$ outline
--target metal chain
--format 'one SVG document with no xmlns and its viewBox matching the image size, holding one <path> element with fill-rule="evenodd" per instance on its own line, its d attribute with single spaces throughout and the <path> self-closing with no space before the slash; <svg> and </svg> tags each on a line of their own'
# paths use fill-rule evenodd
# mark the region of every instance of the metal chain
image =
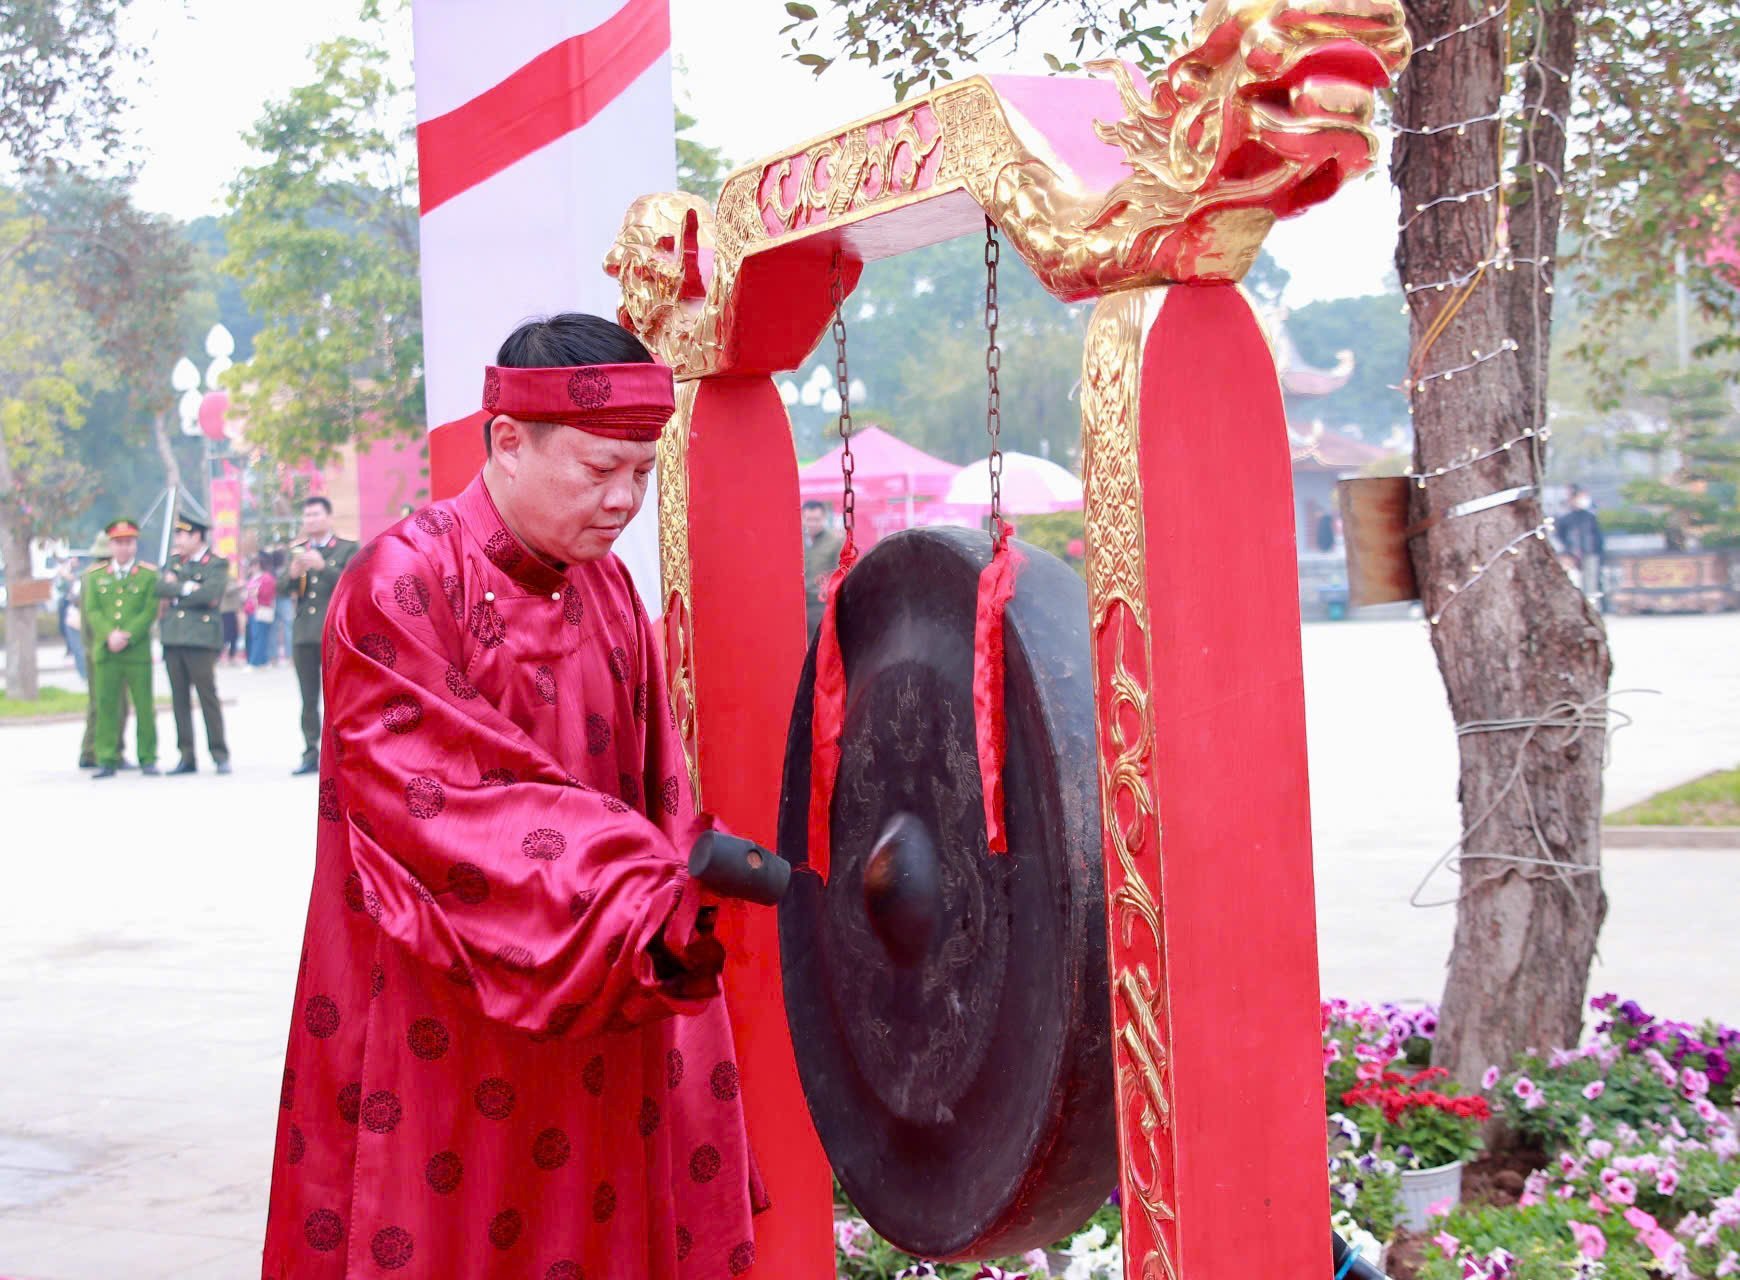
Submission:
<svg viewBox="0 0 1740 1280">
<path fill-rule="evenodd" d="M 987 216 L 984 258 L 986 270 L 984 321 L 987 334 L 986 368 L 988 384 L 986 425 L 989 438 L 990 520 L 994 546 L 1001 546 L 1006 531 L 1001 515 L 1001 483 L 1003 456 L 1000 447 L 1000 399 L 999 376 L 1001 355 L 997 337 L 999 319 L 997 274 L 1000 255 L 1000 246 L 994 222 Z"/>
<path fill-rule="evenodd" d="M 841 253 L 836 249 L 833 259 L 831 281 L 831 299 L 833 307 L 833 335 L 836 345 L 836 368 L 837 390 L 840 402 L 838 432 L 842 444 L 841 467 L 843 477 L 842 524 L 845 548 L 854 547 L 855 499 L 853 484 L 855 461 L 851 446 L 853 423 L 851 413 L 846 327 L 843 312 L 845 298 Z"/>
</svg>

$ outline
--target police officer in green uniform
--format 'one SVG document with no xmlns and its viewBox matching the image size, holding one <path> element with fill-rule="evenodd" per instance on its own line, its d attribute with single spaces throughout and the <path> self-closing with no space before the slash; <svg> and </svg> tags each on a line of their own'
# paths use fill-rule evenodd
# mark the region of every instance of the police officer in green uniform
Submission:
<svg viewBox="0 0 1740 1280">
<path fill-rule="evenodd" d="M 94 770 L 98 767 L 95 749 L 95 734 L 97 702 L 94 696 L 94 681 L 87 677 L 87 709 L 79 759 L 79 768 Z M 132 768 L 125 760 L 125 728 L 129 713 L 129 701 L 124 682 L 119 688 L 119 713 L 116 720 L 116 755 L 119 768 Z M 83 599 L 84 581 L 91 570 L 87 570 L 80 583 L 80 627 L 85 653 L 91 656 L 101 646 L 94 633 L 92 617 Z M 107 568 L 112 558 L 106 534 L 99 533 L 92 543 L 92 568 Z"/>
<path fill-rule="evenodd" d="M 157 775 L 152 657 L 149 633 L 157 611 L 157 571 L 137 560 L 139 529 L 132 521 L 123 519 L 112 522 L 106 529 L 111 551 L 110 564 L 93 568 L 84 579 L 83 599 L 94 642 L 90 655 L 91 697 L 96 705 L 95 745 L 99 779 L 116 776 L 122 689 L 126 690 L 137 713 L 137 747 L 141 773 Z"/>
<path fill-rule="evenodd" d="M 304 754 L 295 774 L 317 773 L 321 725 L 321 642 L 329 604 L 340 575 L 358 548 L 358 543 L 336 537 L 332 531 L 332 505 L 325 496 L 309 496 L 302 508 L 303 541 L 292 546 L 288 570 L 277 582 L 281 593 L 287 592 L 294 611 L 292 654 L 302 698 L 301 726 L 304 739 Z"/>
<path fill-rule="evenodd" d="M 215 685 L 215 662 L 224 641 L 219 610 L 229 575 L 228 560 L 213 554 L 207 543 L 208 525 L 185 515 L 176 520 L 173 533 L 173 554 L 159 577 L 156 594 L 166 602 L 159 630 L 172 696 L 179 760 L 170 775 L 192 774 L 198 770 L 192 706 L 193 694 L 197 693 L 206 729 L 209 749 L 218 774 L 231 772 L 222 711 Z"/>
</svg>

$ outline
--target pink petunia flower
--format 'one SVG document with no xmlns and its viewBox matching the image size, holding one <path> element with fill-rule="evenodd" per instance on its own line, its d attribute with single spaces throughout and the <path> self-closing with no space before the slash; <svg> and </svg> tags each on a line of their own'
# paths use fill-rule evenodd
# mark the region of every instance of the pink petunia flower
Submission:
<svg viewBox="0 0 1740 1280">
<path fill-rule="evenodd" d="M 1489 1091 L 1498 1083 L 1500 1076 L 1499 1068 L 1495 1065 L 1490 1065 L 1483 1073 L 1481 1079 L 1482 1090 Z"/>
<path fill-rule="evenodd" d="M 1676 1167 L 1670 1164 L 1661 1168 L 1656 1176 L 1658 1190 L 1665 1196 L 1673 1196 L 1677 1190 L 1679 1182 L 1679 1175 Z"/>
<path fill-rule="evenodd" d="M 1614 1149 L 1612 1143 L 1604 1139 L 1594 1139 L 1588 1143 L 1587 1150 L 1589 1157 L 1596 1160 L 1604 1160 L 1611 1156 Z"/>
<path fill-rule="evenodd" d="M 1461 1243 L 1459 1239 L 1446 1231 L 1442 1230 L 1432 1238 L 1432 1242 L 1439 1246 L 1446 1258 L 1454 1258 L 1459 1251 Z"/>
<path fill-rule="evenodd" d="M 1586 1085 L 1582 1091 L 1582 1096 L 1589 1101 L 1593 1101 L 1601 1097 L 1605 1090 L 1605 1081 L 1595 1080 Z"/>
<path fill-rule="evenodd" d="M 1536 1094 L 1538 1090 L 1533 1081 L 1528 1076 L 1520 1076 L 1513 1086 L 1512 1091 L 1517 1098 L 1525 1101 Z"/>
<path fill-rule="evenodd" d="M 1568 1224 L 1581 1255 L 1593 1259 L 1603 1258 L 1607 1249 L 1607 1242 L 1603 1231 L 1597 1226 L 1571 1220 Z"/>
<path fill-rule="evenodd" d="M 1631 1205 L 1635 1203 L 1637 1192 L 1636 1184 L 1630 1179 L 1622 1176 L 1614 1179 L 1607 1188 L 1609 1196 L 1615 1201 L 1624 1205 Z"/>
<path fill-rule="evenodd" d="M 1740 1253 L 1729 1251 L 1717 1266 L 1715 1275 L 1723 1280 L 1730 1276 L 1740 1273 Z"/>
</svg>

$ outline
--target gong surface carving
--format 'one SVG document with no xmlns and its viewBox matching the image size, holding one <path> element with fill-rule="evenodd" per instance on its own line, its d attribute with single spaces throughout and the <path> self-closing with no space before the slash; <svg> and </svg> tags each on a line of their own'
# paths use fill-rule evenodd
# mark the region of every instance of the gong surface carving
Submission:
<svg viewBox="0 0 1740 1280">
<path fill-rule="evenodd" d="M 806 864 L 813 647 L 799 687 L 788 741 L 779 847 L 798 870 L 779 913 L 785 993 L 803 1091 L 831 1162 L 853 1203 L 877 1231 L 909 1252 L 932 1258 L 988 1257 L 1048 1244 L 1078 1227 L 1109 1194 L 1117 1171 L 1092 684 L 1085 584 L 1062 562 L 1029 546 L 1006 617 L 1008 754 L 1005 772 L 1010 852 L 988 853 L 971 697 L 976 581 L 991 552 L 986 534 L 928 528 L 890 536 L 862 558 L 841 589 L 839 632 L 847 679 L 845 724 L 831 814 L 831 870 L 826 884 Z"/>
</svg>

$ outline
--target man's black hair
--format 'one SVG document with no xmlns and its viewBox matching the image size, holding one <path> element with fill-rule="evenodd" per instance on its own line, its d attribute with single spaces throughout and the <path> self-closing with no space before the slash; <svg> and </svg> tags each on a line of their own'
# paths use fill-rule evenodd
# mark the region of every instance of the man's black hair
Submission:
<svg viewBox="0 0 1740 1280">
<path fill-rule="evenodd" d="M 318 505 L 322 507 L 327 515 L 331 515 L 333 511 L 333 506 L 329 498 L 323 495 L 310 495 L 303 500 L 302 505 L 304 509 L 311 505 Z"/>
<path fill-rule="evenodd" d="M 817 510 L 826 513 L 829 509 L 829 504 L 823 501 L 816 499 L 810 499 L 802 502 L 801 509 L 803 511 Z"/>
<path fill-rule="evenodd" d="M 494 364 L 504 368 L 562 368 L 588 365 L 650 363 L 654 359 L 637 337 L 614 322 L 594 315 L 570 312 L 522 322 L 501 345 Z M 486 456 L 490 455 L 493 416 L 484 423 L 484 441 Z"/>
</svg>

